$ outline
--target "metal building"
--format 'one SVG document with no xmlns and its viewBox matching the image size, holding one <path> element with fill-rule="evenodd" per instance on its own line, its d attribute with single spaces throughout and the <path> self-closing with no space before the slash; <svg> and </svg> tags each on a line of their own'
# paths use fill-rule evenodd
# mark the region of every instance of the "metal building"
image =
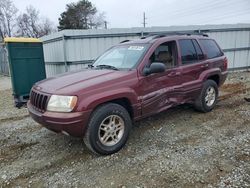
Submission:
<svg viewBox="0 0 250 188">
<path fill-rule="evenodd" d="M 43 42 L 44 52 L 44 59 L 45 57 L 47 75 L 52 76 L 64 72 L 84 68 L 106 50 L 112 46 L 124 40 L 137 38 L 150 33 L 163 32 L 187 32 L 198 31 L 206 33 L 217 41 L 224 51 L 229 60 L 229 69 L 243 69 L 250 68 L 250 24 L 236 24 L 232 25 L 217 25 L 181 26 L 161 27 L 139 28 L 128 28 L 100 30 L 65 30 L 40 38 Z"/>
</svg>

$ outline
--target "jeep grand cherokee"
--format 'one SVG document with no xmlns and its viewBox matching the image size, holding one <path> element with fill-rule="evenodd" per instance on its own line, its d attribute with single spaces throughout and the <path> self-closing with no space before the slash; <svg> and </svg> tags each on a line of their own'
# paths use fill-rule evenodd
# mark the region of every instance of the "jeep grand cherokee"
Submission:
<svg viewBox="0 0 250 188">
<path fill-rule="evenodd" d="M 47 128 L 56 132 L 84 138 L 85 143 L 89 149 L 96 153 L 105 155 L 114 153 L 120 150 L 125 144 L 132 126 L 132 122 L 162 111 L 177 105 L 187 103 L 193 104 L 194 108 L 202 112 L 208 112 L 212 110 L 217 102 L 218 92 L 218 87 L 224 83 L 227 75 L 227 59 L 217 43 L 206 35 L 174 34 L 167 34 L 165 35 L 154 35 L 131 41 L 125 41 L 109 49 L 94 62 L 89 68 L 80 71 L 67 73 L 38 82 L 32 88 L 28 105 L 28 109 L 33 119 Z"/>
</svg>

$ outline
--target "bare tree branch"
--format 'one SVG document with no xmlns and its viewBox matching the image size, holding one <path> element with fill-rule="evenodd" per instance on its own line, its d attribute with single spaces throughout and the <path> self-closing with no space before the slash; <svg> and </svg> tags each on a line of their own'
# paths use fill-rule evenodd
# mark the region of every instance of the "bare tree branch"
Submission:
<svg viewBox="0 0 250 188">
<path fill-rule="evenodd" d="M 17 32 L 19 36 L 33 37 L 36 38 L 43 37 L 41 36 L 47 35 L 55 31 L 55 28 L 53 23 L 47 18 L 40 18 L 39 13 L 39 11 L 34 8 L 35 7 L 30 6 L 26 8 L 26 13 L 20 14 L 17 20 L 17 24 L 18 30 Z"/>
<path fill-rule="evenodd" d="M 18 10 L 14 5 L 12 1 L 10 0 L 0 0 L 0 34 L 2 38 L 7 37 L 11 37 L 13 33 L 13 29 L 15 26 L 16 14 Z"/>
</svg>

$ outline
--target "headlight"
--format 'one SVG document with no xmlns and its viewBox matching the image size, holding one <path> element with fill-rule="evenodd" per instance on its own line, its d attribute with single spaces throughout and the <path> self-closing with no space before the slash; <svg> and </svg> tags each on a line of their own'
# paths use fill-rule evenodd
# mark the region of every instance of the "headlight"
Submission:
<svg viewBox="0 0 250 188">
<path fill-rule="evenodd" d="M 48 112 L 49 111 L 60 112 L 71 112 L 74 108 L 76 105 L 77 101 L 77 97 L 75 96 L 66 96 L 52 95 L 49 100 L 47 107 Z"/>
</svg>

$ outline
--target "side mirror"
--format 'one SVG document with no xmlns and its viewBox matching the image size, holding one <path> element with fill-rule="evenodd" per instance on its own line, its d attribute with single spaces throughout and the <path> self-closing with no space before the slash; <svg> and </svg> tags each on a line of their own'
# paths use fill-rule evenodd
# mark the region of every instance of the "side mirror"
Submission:
<svg viewBox="0 0 250 188">
<path fill-rule="evenodd" d="M 158 62 L 154 62 L 152 63 L 151 63 L 150 67 L 145 67 L 143 71 L 143 73 L 145 76 L 155 73 L 160 73 L 165 71 L 166 67 L 163 63 Z"/>
</svg>

